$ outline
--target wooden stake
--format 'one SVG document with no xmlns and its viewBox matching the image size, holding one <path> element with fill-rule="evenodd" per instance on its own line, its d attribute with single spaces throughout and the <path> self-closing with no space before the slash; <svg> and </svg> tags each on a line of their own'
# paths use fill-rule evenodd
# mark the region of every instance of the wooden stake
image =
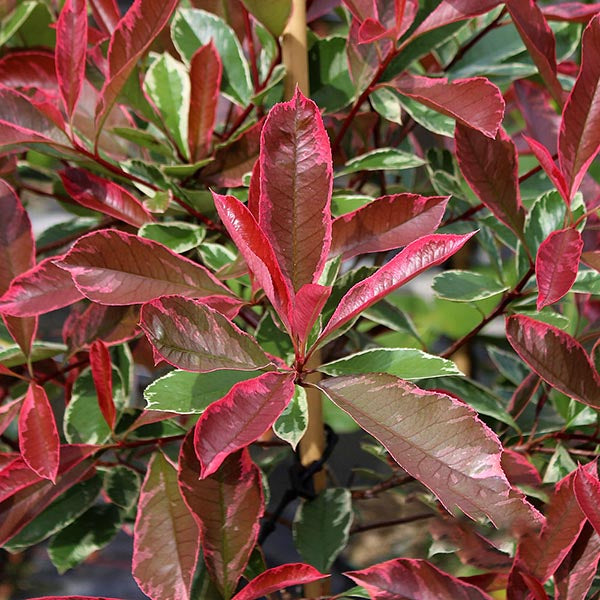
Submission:
<svg viewBox="0 0 600 600">
<path fill-rule="evenodd" d="M 308 57 L 307 50 L 306 17 L 306 0 L 293 0 L 291 17 L 282 35 L 281 43 L 282 47 L 282 61 L 286 69 L 286 76 L 284 82 L 284 94 L 287 101 L 291 98 L 297 84 L 305 96 L 309 95 Z"/>
</svg>

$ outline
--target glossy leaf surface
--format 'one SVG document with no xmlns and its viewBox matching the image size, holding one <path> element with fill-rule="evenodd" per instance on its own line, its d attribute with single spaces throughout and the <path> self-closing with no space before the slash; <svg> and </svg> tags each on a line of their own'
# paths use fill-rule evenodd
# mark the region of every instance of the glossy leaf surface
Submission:
<svg viewBox="0 0 600 600">
<path fill-rule="evenodd" d="M 100 340 L 95 340 L 90 347 L 90 362 L 93 380 L 96 389 L 99 407 L 109 427 L 113 429 L 116 423 L 116 411 L 113 398 L 112 371 L 111 358 L 107 346 Z"/>
</svg>

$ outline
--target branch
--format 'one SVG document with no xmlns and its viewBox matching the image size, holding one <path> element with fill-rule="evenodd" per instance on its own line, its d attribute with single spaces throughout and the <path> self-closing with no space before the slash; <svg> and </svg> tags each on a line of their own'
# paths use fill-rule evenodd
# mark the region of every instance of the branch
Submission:
<svg viewBox="0 0 600 600">
<path fill-rule="evenodd" d="M 433 513 L 424 513 L 402 518 L 377 522 L 362 526 L 353 527 L 350 531 L 350 535 L 364 532 L 376 529 L 406 524 L 435 517 L 437 515 Z"/>
</svg>

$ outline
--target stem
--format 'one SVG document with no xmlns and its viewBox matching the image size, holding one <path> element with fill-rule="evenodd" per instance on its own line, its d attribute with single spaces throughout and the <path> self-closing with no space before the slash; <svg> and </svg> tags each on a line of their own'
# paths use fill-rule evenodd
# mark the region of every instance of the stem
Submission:
<svg viewBox="0 0 600 600">
<path fill-rule="evenodd" d="M 398 487 L 414 481 L 413 477 L 402 474 L 403 475 L 394 475 L 388 479 L 367 489 L 352 490 L 352 499 L 371 499 L 375 497 L 380 493 L 396 487 Z"/>
<path fill-rule="evenodd" d="M 435 513 L 423 513 L 407 517 L 377 522 L 362 526 L 353 527 L 350 531 L 350 535 L 351 535 L 368 531 L 381 528 L 388 527 L 410 523 L 435 517 Z"/>
<path fill-rule="evenodd" d="M 243 3 L 240 7 L 243 13 L 246 36 L 248 41 L 248 47 L 251 73 L 255 91 L 258 91 L 259 81 L 259 76 L 257 64 L 257 60 L 252 28 L 249 13 Z"/>
</svg>

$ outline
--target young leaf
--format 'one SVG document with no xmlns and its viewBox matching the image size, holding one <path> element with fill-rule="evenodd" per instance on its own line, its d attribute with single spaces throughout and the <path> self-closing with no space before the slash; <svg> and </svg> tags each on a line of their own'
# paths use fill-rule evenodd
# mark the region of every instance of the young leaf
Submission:
<svg viewBox="0 0 600 600">
<path fill-rule="evenodd" d="M 89 355 L 92 375 L 97 394 L 98 402 L 101 411 L 109 427 L 113 430 L 116 423 L 116 411 L 113 398 L 112 373 L 112 368 L 110 355 L 107 347 L 101 340 L 97 339 L 91 344 Z"/>
<path fill-rule="evenodd" d="M 317 282 L 327 259 L 331 242 L 331 225 L 330 202 L 332 186 L 332 161 L 328 135 L 325 129 L 317 106 L 297 89 L 291 101 L 274 106 L 267 118 L 262 133 L 260 160 L 260 201 L 259 224 L 272 246 L 284 276 L 296 293 L 304 284 Z"/>
<path fill-rule="evenodd" d="M 96 108 L 95 127 L 98 136 L 106 119 L 118 96 L 138 62 L 168 22 L 179 0 L 135 0 L 125 15 L 119 22 L 111 37 L 108 52 L 108 74 L 100 93 L 100 100 Z"/>
<path fill-rule="evenodd" d="M 522 237 L 525 218 L 525 211 L 521 201 L 518 180 L 518 165 L 515 145 L 501 127 L 495 138 L 491 139 L 476 131 L 457 123 L 456 132 L 456 153 L 461 171 L 470 186 L 482 202 L 493 212 L 495 216 L 511 229 L 518 237 Z"/>
<path fill-rule="evenodd" d="M 477 130 L 489 138 L 494 139 L 501 124 L 504 114 L 505 103 L 500 90 L 486 78 L 478 77 L 449 81 L 445 78 L 430 78 L 406 73 L 392 81 L 395 88 L 402 94 L 416 100 L 434 110 L 452 118 L 466 126 Z"/>
<path fill-rule="evenodd" d="M 87 48 L 88 33 L 87 9 L 85 0 L 67 0 L 60 13 L 56 27 L 56 46 L 55 55 L 56 69 L 60 92 L 68 117 L 72 115 L 79 98 L 85 76 L 85 64 Z"/>
<path fill-rule="evenodd" d="M 461 248 L 475 233 L 463 235 L 451 235 L 435 234 L 423 237 L 411 243 L 400 253 L 369 277 L 353 286 L 343 297 L 339 303 L 320 338 L 323 339 L 330 333 L 342 326 L 361 312 L 426 269 L 442 263 Z"/>
<path fill-rule="evenodd" d="M 523 315 L 513 315 L 507 319 L 506 328 L 508 341 L 523 360 L 549 384 L 569 396 L 592 407 L 600 408 L 600 378 L 586 352 L 576 339 L 560 329 Z"/>
<path fill-rule="evenodd" d="M 464 582 L 440 570 L 427 561 L 420 559 L 404 559 L 400 558 L 381 563 L 360 571 L 353 571 L 344 573 L 356 583 L 366 588 L 372 600 L 395 600 L 401 598 L 419 598 L 419 600 L 439 600 L 443 598 L 451 598 L 455 600 L 491 600 L 491 596 L 472 585 Z"/>
<path fill-rule="evenodd" d="M 305 433 L 308 426 L 308 409 L 306 392 L 303 387 L 296 385 L 293 398 L 278 418 L 273 425 L 273 430 L 278 437 L 286 441 L 296 450 L 297 445 Z"/>
<path fill-rule="evenodd" d="M 294 373 L 268 372 L 254 379 L 237 383 L 225 397 L 211 404 L 204 412 L 196 425 L 194 441 L 197 455 L 201 465 L 200 477 L 205 478 L 215 472 L 228 455 L 252 443 L 270 428 L 294 396 Z"/>
<path fill-rule="evenodd" d="M 116 0 L 88 0 L 94 20 L 100 29 L 107 35 L 111 35 L 119 23 L 120 17 L 120 12 Z"/>
<path fill-rule="evenodd" d="M 298 340 L 301 349 L 306 342 L 311 332 L 312 328 L 324 307 L 331 293 L 333 288 L 310 283 L 303 285 L 293 299 L 293 304 L 290 317 L 291 319 L 292 331 Z"/>
<path fill-rule="evenodd" d="M 268 594 L 281 590 L 289 586 L 307 584 L 324 578 L 328 576 L 319 572 L 312 566 L 300 563 L 291 563 L 268 569 L 249 582 L 247 586 L 234 596 L 231 600 L 257 600 Z"/>
<path fill-rule="evenodd" d="M 194 450 L 194 436 L 191 431 L 186 437 L 182 446 L 179 459 L 179 485 L 184 499 L 199 528 L 205 565 L 224 598 L 229 599 L 235 592 L 238 581 L 245 569 L 259 533 L 260 519 L 264 510 L 261 476 L 261 472 L 251 459 L 248 450 L 245 448 L 227 457 L 216 472 L 203 479 L 197 479 L 201 468 Z"/>
<path fill-rule="evenodd" d="M 600 36 L 600 16 L 595 16 L 584 30 L 582 45 L 582 60 L 579 74 L 564 107 L 558 143 L 558 156 L 560 166 L 566 180 L 570 199 L 574 196 L 591 162 L 600 148 L 600 107 L 597 97 L 600 86 L 600 62 L 599 58 Z"/>
<path fill-rule="evenodd" d="M 191 161 L 195 162 L 207 156 L 210 152 L 215 121 L 223 68 L 221 60 L 213 41 L 211 40 L 208 44 L 198 49 L 193 55 L 190 61 L 190 79 L 191 91 L 188 120 L 188 146 Z"/>
<path fill-rule="evenodd" d="M 411 39 L 421 35 L 429 31 L 440 28 L 455 22 L 475 17 L 490 11 L 500 4 L 500 0 L 442 0 L 427 16 L 411 36 Z"/>
<path fill-rule="evenodd" d="M 293 524 L 293 535 L 296 548 L 304 560 L 322 572 L 329 572 L 334 561 L 347 544 L 351 525 L 353 519 L 351 495 L 350 490 L 343 488 L 329 488 L 321 492 L 313 499 L 300 504 L 295 516 Z"/>
<path fill-rule="evenodd" d="M 497 527 L 510 527 L 514 530 L 528 529 L 535 525 L 537 513 L 523 498 L 513 491 L 500 466 L 501 445 L 498 439 L 478 418 L 472 408 L 445 394 L 421 390 L 412 384 L 387 374 L 377 374 L 337 377 L 318 384 L 332 400 L 384 446 L 402 468 L 434 492 L 444 506 L 453 514 L 459 508 L 474 520 L 487 515 Z"/>
<path fill-rule="evenodd" d="M 583 247 L 583 241 L 580 233 L 575 229 L 569 228 L 552 232 L 540 246 L 536 258 L 535 269 L 538 288 L 537 310 L 540 311 L 544 307 L 550 305 L 559 300 L 570 290 L 576 278 L 579 261 Z"/>
<path fill-rule="evenodd" d="M 332 376 L 363 373 L 387 373 L 404 379 L 415 380 L 443 376 L 458 376 L 463 375 L 457 368 L 453 362 L 424 352 L 420 350 L 411 348 L 376 348 L 363 351 L 321 366 L 318 370 Z"/>
<path fill-rule="evenodd" d="M 152 455 L 142 487 L 134 530 L 133 575 L 141 590 L 154 600 L 171 600 L 175 597 L 182 600 L 191 600 L 190 589 L 200 546 L 199 530 L 195 521 L 181 496 L 178 486 L 176 470 L 160 451 Z"/>
<path fill-rule="evenodd" d="M 425 197 L 415 194 L 405 193 L 381 197 L 354 211 L 341 216 L 333 221 L 331 256 L 339 255 L 345 260 L 360 254 L 390 250 L 404 246 L 418 238 L 433 233 L 439 225 L 449 197 Z"/>
<path fill-rule="evenodd" d="M 574 1 L 572 2 L 561 2 L 555 5 L 543 5 L 543 13 L 548 20 L 573 22 L 576 23 L 586 23 L 600 11 L 600 3 L 594 3 L 588 4 L 581 2 Z"/>
<path fill-rule="evenodd" d="M 579 466 L 576 473 L 573 484 L 575 493 L 579 506 L 595 530 L 600 536 L 600 508 L 598 505 L 598 499 L 600 496 L 600 483 L 596 473 L 592 474 L 589 469 Z"/>
<path fill-rule="evenodd" d="M 38 475 L 55 483 L 59 467 L 59 461 L 60 441 L 53 412 L 44 388 L 32 382 L 29 386 L 19 416 L 19 437 L 21 454 L 28 466 Z"/>
<path fill-rule="evenodd" d="M 524 140 L 526 141 L 536 158 L 566 203 L 569 207 L 571 200 L 565 179 L 562 173 L 555 163 L 547 148 L 535 140 L 523 135 Z"/>
<path fill-rule="evenodd" d="M 167 296 L 146 304 L 142 307 L 140 325 L 157 353 L 170 364 L 188 371 L 207 372 L 222 369 L 228 369 L 252 371 L 267 367 L 271 362 L 252 337 L 243 332 L 223 315 L 203 304 L 192 300 L 176 296 Z"/>
<path fill-rule="evenodd" d="M 56 261 L 60 267 L 70 273 L 79 290 L 89 299 L 102 304 L 117 305 L 140 304 L 168 294 L 175 294 L 195 298 L 214 295 L 232 296 L 231 292 L 226 288 L 204 267 L 176 254 L 159 243 L 115 230 L 102 230 L 81 237 L 61 261 Z"/>
</svg>

